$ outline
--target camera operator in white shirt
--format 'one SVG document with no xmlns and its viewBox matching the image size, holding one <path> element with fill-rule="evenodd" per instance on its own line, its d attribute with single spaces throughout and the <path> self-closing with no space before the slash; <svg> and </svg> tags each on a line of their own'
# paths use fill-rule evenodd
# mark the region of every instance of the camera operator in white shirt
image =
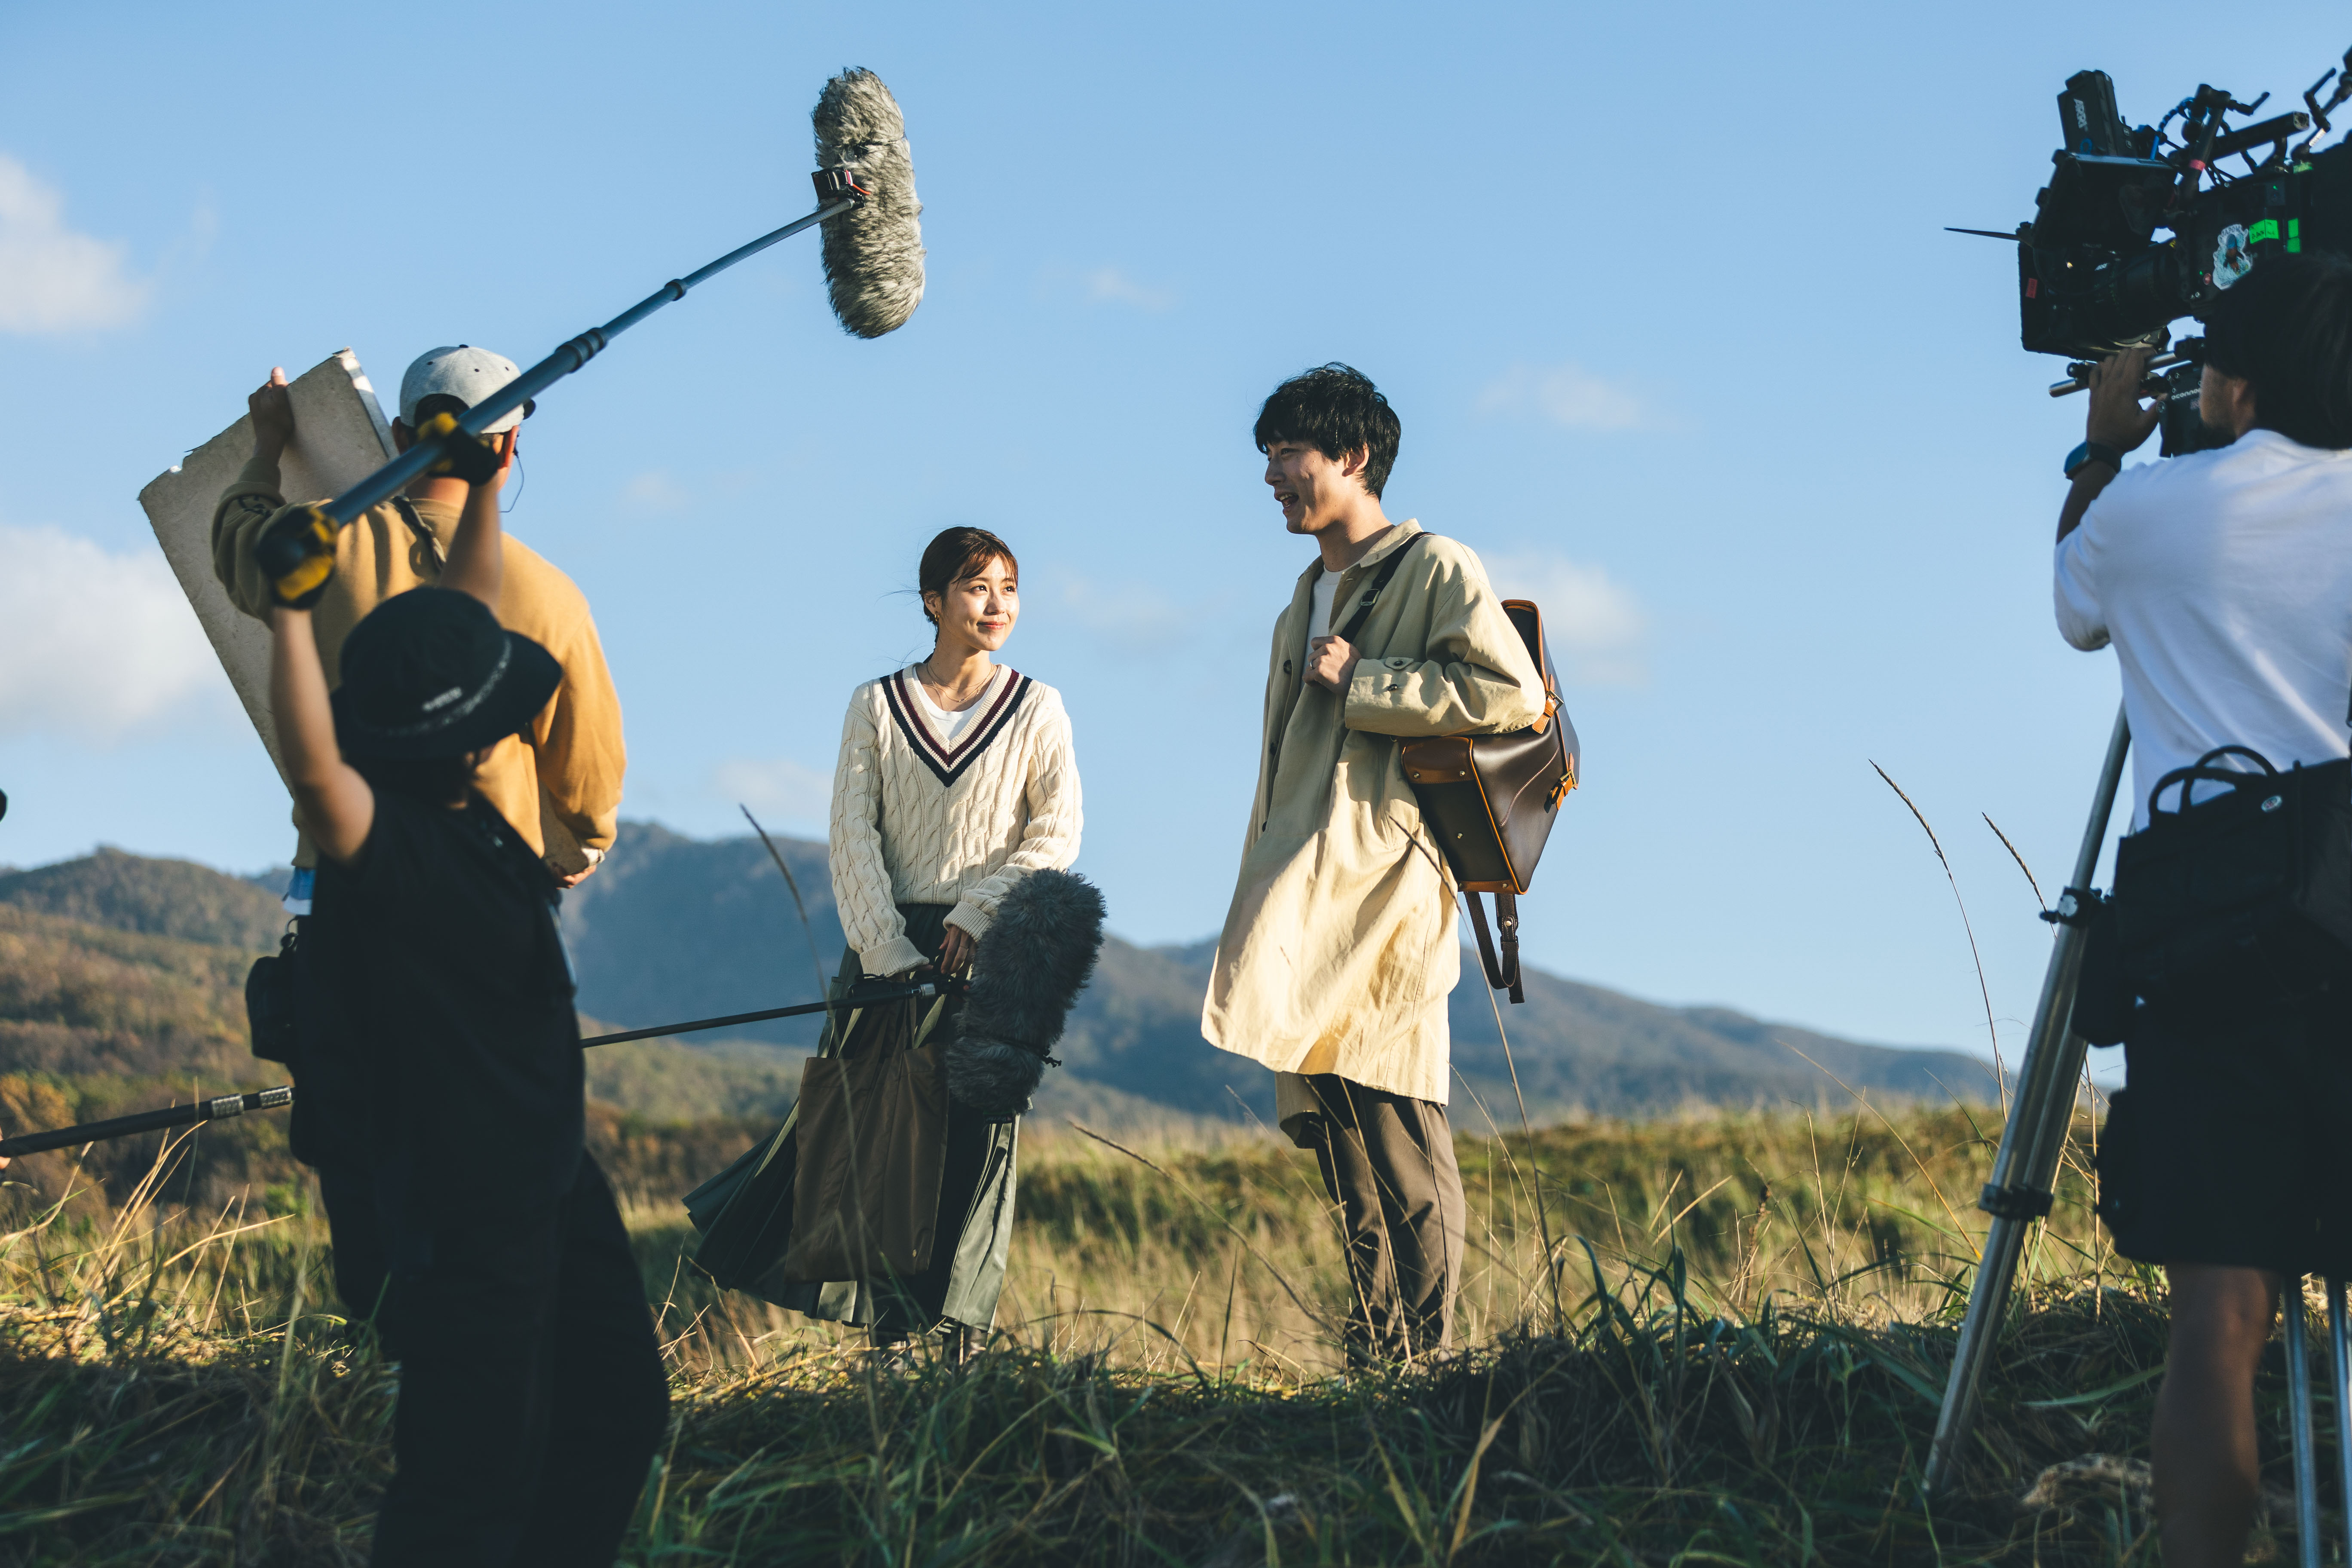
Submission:
<svg viewBox="0 0 2352 1568">
<path fill-rule="evenodd" d="M 2229 743 L 2251 747 L 2281 769 L 2345 758 L 2352 699 L 2352 260 L 2311 253 L 2267 258 L 2221 296 L 2210 314 L 2200 412 L 2221 447 L 2125 470 L 2122 460 L 2157 427 L 2161 409 L 2140 405 L 2147 349 L 2113 355 L 2092 376 L 2087 438 L 2066 464 L 2072 485 L 2057 527 L 2056 608 L 2061 632 L 2077 648 L 2116 647 L 2135 755 L 2135 828 L 2147 825 L 2148 792 L 2164 773 Z M 2152 1440 L 2158 1512 L 2171 1568 L 2241 1562 L 2259 1486 L 2252 1380 L 2284 1286 L 2309 1272 L 2352 1276 L 2352 984 L 2339 981 L 2315 997 L 2266 1005 L 2188 993 L 2142 1005 L 2126 1041 L 2127 1081 L 2101 1142 L 2100 1203 L 2123 1255 L 2167 1268 L 2171 1335 Z"/>
</svg>

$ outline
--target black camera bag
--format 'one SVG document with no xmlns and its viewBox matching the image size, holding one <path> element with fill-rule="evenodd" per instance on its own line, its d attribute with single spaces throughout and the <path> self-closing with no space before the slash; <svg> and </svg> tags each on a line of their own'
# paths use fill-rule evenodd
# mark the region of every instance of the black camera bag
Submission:
<svg viewBox="0 0 2352 1568">
<path fill-rule="evenodd" d="M 2137 995 L 2153 999 L 2187 986 L 2234 994 L 2308 994 L 2352 970 L 2352 759 L 2281 772 L 2250 747 L 2217 747 L 2190 765 L 2166 773 L 2150 794 L 2148 826 L 2118 843 L 2115 898 L 2117 949 L 2126 976 Z M 2190 805 L 2190 790 L 2200 782 L 2229 786 L 2227 794 Z M 2212 765 L 2231 753 L 2251 759 L 2262 771 L 2247 772 Z M 2178 784 L 2180 804 L 2168 813 L 2159 807 L 2163 793 Z"/>
<path fill-rule="evenodd" d="M 248 973 L 244 992 L 254 1056 L 290 1066 L 296 1058 L 298 1041 L 298 965 L 302 963 L 301 917 L 289 920 L 278 953 L 257 958 Z"/>
</svg>

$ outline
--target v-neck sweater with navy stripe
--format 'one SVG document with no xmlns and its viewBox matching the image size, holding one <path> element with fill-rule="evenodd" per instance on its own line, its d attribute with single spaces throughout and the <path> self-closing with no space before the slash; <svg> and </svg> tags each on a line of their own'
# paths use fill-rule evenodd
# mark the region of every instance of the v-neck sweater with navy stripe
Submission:
<svg viewBox="0 0 2352 1568">
<path fill-rule="evenodd" d="M 948 921 L 976 938 L 984 937 L 1001 900 L 1020 877 L 1038 868 L 1066 868 L 1077 857 L 1082 824 L 1081 791 L 1068 719 L 1057 691 L 1001 665 L 951 744 L 925 714 L 914 668 L 856 687 L 848 704 L 832 794 L 828 858 L 836 903 L 845 934 L 868 974 L 893 974 L 921 965 L 928 957 L 908 939 L 899 903 L 950 903 Z"/>
</svg>

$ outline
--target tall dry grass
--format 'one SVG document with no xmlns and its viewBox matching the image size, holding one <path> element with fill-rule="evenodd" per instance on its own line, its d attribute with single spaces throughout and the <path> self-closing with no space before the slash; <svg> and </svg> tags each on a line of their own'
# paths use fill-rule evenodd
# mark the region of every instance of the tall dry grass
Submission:
<svg viewBox="0 0 2352 1568">
<path fill-rule="evenodd" d="M 1311 1159 L 1266 1135 L 1119 1147 L 1064 1126 L 1028 1136 L 1014 1259 L 994 1345 L 974 1366 L 870 1369 L 851 1336 L 709 1287 L 686 1260 L 690 1240 L 664 1191 L 632 1194 L 631 1223 L 674 1370 L 677 1420 L 626 1553 L 630 1563 L 2146 1563 L 2154 1561 L 2138 1453 L 2162 1354 L 2161 1282 L 2104 1249 L 2077 1159 L 2032 1254 L 1961 1493 L 1931 1507 L 1918 1473 L 1981 1228 L 1969 1198 L 1985 1177 L 1994 1130 L 1966 1112 L 1862 1108 L 1841 1114 L 1744 1114 L 1569 1126 L 1458 1144 L 1474 1214 L 1457 1354 L 1417 1369 L 1342 1376 L 1334 1349 L 1346 1286 Z M 340 1318 L 320 1219 L 233 1204 L 202 1215 L 155 1203 L 163 1169 L 102 1211 L 50 1203 L 0 1239 L 0 1563 L 359 1563 L 384 1477 L 395 1375 Z M 2279 1371 L 2263 1382 L 2267 1430 L 2278 1435 Z"/>
</svg>

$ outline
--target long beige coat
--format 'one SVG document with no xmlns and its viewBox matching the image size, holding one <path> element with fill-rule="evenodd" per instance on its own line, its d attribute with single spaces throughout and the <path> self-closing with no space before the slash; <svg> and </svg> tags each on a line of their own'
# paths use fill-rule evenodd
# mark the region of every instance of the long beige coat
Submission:
<svg viewBox="0 0 2352 1568">
<path fill-rule="evenodd" d="M 1460 973 L 1454 888 L 1403 773 L 1397 739 L 1519 729 L 1543 712 L 1542 680 L 1473 551 L 1447 538 L 1415 545 L 1354 640 L 1364 654 L 1345 696 L 1302 682 L 1318 560 L 1303 572 L 1274 633 L 1264 711 L 1264 749 L 1236 892 L 1220 940 L 1202 1021 L 1207 1041 L 1284 1073 L 1334 1072 L 1368 1086 L 1444 1104 L 1450 1097 L 1446 999 Z M 1332 621 L 1344 629 L 1383 561 L 1422 530 L 1406 521 L 1339 579 Z"/>
</svg>

